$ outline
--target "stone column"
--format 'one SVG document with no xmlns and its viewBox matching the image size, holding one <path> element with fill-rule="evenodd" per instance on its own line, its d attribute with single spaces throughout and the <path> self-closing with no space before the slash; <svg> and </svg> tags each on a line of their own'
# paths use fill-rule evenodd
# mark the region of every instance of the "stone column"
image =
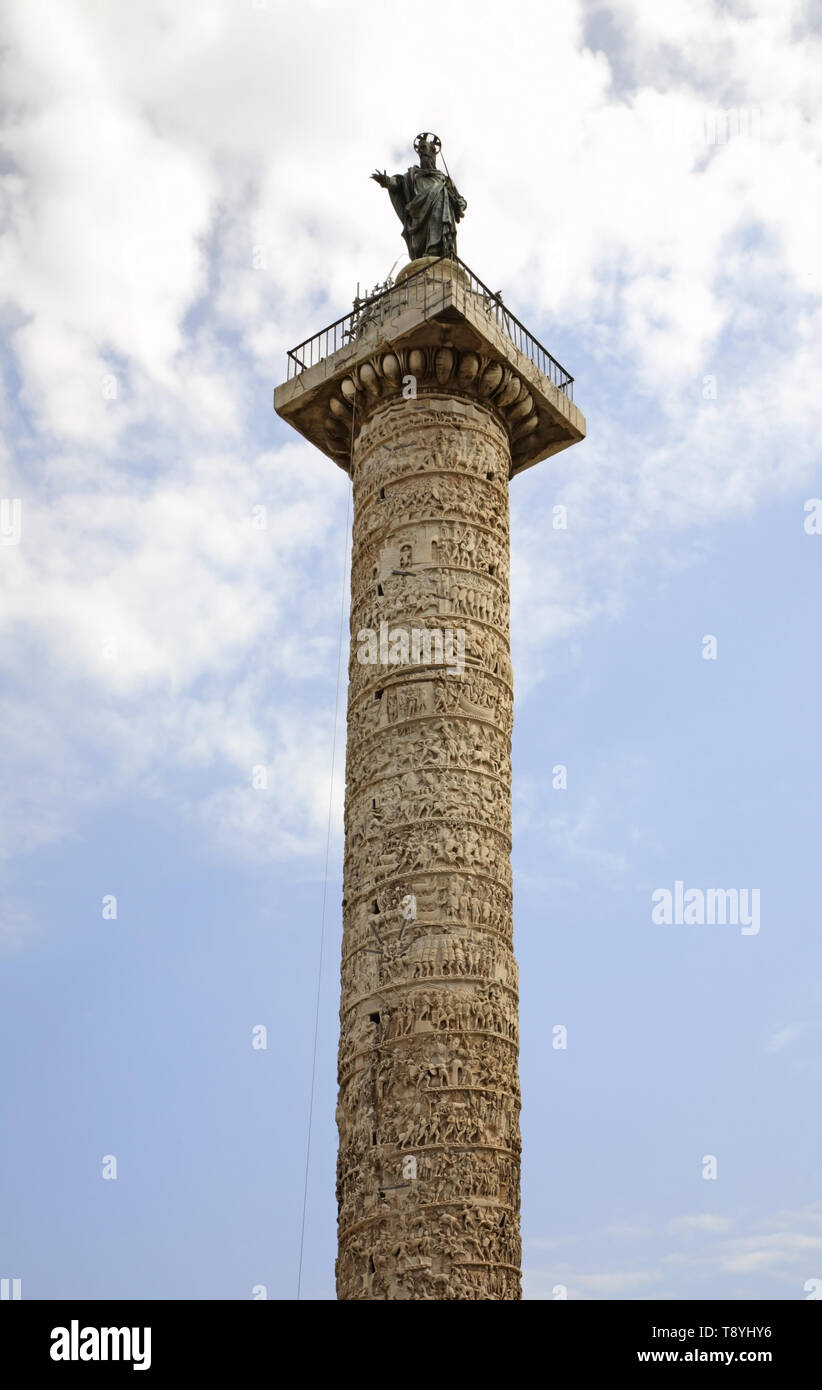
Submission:
<svg viewBox="0 0 822 1390">
<path fill-rule="evenodd" d="M 339 1298 L 347 1300 L 514 1300 L 520 1297 L 517 973 L 512 947 L 511 786 L 512 674 L 509 651 L 509 479 L 513 472 L 583 437 L 583 417 L 512 341 L 510 330 L 454 262 L 408 266 L 405 283 L 357 324 L 357 340 L 304 372 L 276 393 L 278 411 L 352 473 L 354 496 L 338 1105 Z"/>
</svg>

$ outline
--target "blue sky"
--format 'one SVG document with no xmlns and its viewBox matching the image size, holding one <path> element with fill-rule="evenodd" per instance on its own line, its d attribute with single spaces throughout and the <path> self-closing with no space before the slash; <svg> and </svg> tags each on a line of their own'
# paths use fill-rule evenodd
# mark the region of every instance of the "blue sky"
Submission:
<svg viewBox="0 0 822 1390">
<path fill-rule="evenodd" d="M 818 943 L 820 535 L 806 529 L 808 501 L 820 495 L 819 41 L 803 4 L 559 4 L 511 6 L 501 46 L 498 6 L 445 4 L 437 21 L 439 64 L 414 64 L 404 8 L 313 4 L 155 3 L 132 9 L 40 1 L 8 6 L 3 235 L 3 497 L 21 500 L 21 531 L 0 548 L 3 600 L 0 980 L 2 1029 L 0 1275 L 22 1279 L 24 1298 L 145 1298 L 294 1298 L 297 1281 L 347 514 L 347 479 L 273 416 L 270 389 L 285 376 L 285 350 L 335 318 L 403 256 L 398 224 L 370 169 L 406 167 L 416 130 L 435 127 L 467 207 L 459 253 L 574 375 L 588 439 L 512 482 L 512 638 L 517 697 L 513 750 L 515 927 L 521 985 L 524 1265 L 526 1298 L 805 1298 L 822 1272 L 822 1201 L 818 1095 L 822 1065 L 822 965 Z M 343 706 L 339 715 L 302 1296 L 333 1299 L 336 1027 L 340 925 Z M 688 887 L 760 889 L 761 927 L 653 924 L 650 895 L 680 880 Z M 117 1157 L 117 1180 L 103 1179 L 104 1155 Z M 555 505 L 567 508 L 567 530 L 552 529 Z"/>
</svg>

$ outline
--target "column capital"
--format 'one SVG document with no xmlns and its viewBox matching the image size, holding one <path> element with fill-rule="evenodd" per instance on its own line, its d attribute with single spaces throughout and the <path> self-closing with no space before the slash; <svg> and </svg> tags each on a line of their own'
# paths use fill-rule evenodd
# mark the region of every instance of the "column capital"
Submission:
<svg viewBox="0 0 822 1390">
<path fill-rule="evenodd" d="M 342 468 L 349 469 L 353 433 L 380 405 L 408 398 L 409 407 L 430 393 L 480 401 L 499 418 L 509 436 L 512 476 L 586 437 L 585 419 L 572 400 L 573 379 L 492 293 L 459 260 L 428 260 L 407 265 L 396 284 L 289 353 L 290 379 L 274 391 L 274 407 L 278 414 Z"/>
</svg>

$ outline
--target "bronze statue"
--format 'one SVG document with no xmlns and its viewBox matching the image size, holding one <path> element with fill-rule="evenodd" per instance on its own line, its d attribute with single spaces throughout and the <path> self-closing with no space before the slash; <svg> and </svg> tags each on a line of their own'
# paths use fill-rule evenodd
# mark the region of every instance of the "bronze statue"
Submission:
<svg viewBox="0 0 822 1390">
<path fill-rule="evenodd" d="M 404 174 L 388 176 L 385 171 L 376 171 L 370 176 L 389 192 L 392 204 L 403 225 L 403 235 L 411 260 L 426 256 L 456 257 L 456 225 L 465 212 L 467 204 L 458 192 L 447 171 L 443 172 L 436 167 L 437 156 L 441 149 L 440 137 L 424 131 L 414 140 L 414 148 L 419 157 L 419 166 L 413 166 Z"/>
</svg>

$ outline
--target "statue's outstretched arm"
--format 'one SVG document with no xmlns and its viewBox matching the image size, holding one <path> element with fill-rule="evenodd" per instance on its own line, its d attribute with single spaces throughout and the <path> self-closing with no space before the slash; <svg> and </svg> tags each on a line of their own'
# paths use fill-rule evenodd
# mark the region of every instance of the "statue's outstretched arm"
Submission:
<svg viewBox="0 0 822 1390">
<path fill-rule="evenodd" d="M 377 170 L 371 176 L 379 185 L 391 192 L 401 186 L 402 180 L 402 175 L 393 175 L 389 176 L 386 172 Z"/>
</svg>

